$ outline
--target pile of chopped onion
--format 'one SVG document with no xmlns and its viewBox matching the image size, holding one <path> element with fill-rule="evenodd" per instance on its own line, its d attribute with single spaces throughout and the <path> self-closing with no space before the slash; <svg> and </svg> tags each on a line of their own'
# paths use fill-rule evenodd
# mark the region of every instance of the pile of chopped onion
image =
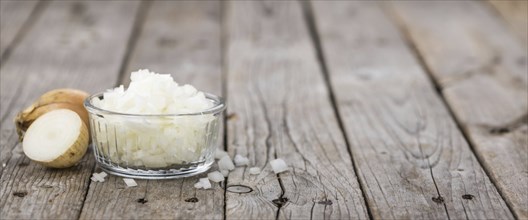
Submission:
<svg viewBox="0 0 528 220">
<path fill-rule="evenodd" d="M 215 153 L 215 158 L 220 158 L 217 163 L 218 165 L 219 171 L 216 171 L 208 173 L 207 178 L 200 178 L 198 182 L 194 186 L 195 188 L 200 189 L 208 189 L 212 187 L 210 181 L 217 183 L 224 181 L 227 176 L 231 170 L 235 169 L 235 164 L 238 166 L 248 166 L 250 162 L 248 158 L 237 154 L 234 159 L 235 163 L 233 165 L 233 161 L 229 155 L 224 150 L 217 149 Z M 269 162 L 271 167 L 275 174 L 287 171 L 288 167 L 286 163 L 283 159 L 278 158 Z M 261 169 L 258 167 L 253 167 L 249 168 L 249 175 L 257 175 L 261 173 Z"/>
<path fill-rule="evenodd" d="M 95 131 L 96 139 L 99 143 L 99 152 L 110 158 L 114 162 L 122 163 L 128 166 L 134 166 L 152 168 L 161 168 L 176 164 L 187 163 L 197 161 L 205 154 L 209 142 L 208 137 L 212 135 L 219 122 L 213 115 L 202 115 L 165 117 L 129 117 L 107 115 L 103 118 L 94 118 L 99 126 Z M 144 69 L 132 73 L 130 86 L 125 90 L 123 86 L 105 92 L 102 100 L 94 99 L 93 104 L 99 108 L 116 112 L 132 114 L 176 114 L 200 112 L 213 107 L 213 103 L 205 97 L 204 93 L 197 90 L 191 85 L 179 86 L 169 74 L 157 74 Z"/>
</svg>

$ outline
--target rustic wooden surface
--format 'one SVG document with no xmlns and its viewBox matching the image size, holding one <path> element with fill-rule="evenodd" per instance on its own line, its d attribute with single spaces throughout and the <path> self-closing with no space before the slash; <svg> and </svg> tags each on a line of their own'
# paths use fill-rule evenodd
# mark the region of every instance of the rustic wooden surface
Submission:
<svg viewBox="0 0 528 220">
<path fill-rule="evenodd" d="M 527 47 L 509 33 L 508 28 L 496 19 L 486 6 L 475 2 L 461 1 L 450 4 L 432 3 L 426 4 L 398 2 L 395 6 L 395 12 L 401 19 L 402 26 L 404 26 L 434 78 L 437 78 L 439 88 L 463 129 L 468 135 L 477 156 L 494 181 L 516 216 L 520 218 L 528 218 L 528 138 L 528 84 Z M 447 19 L 442 13 L 449 11 L 450 15 Z M 427 9 L 427 16 L 423 13 Z M 448 30 L 445 26 L 452 26 Z"/>
<path fill-rule="evenodd" d="M 528 44 L 528 1 L 508 0 L 491 0 L 490 2 L 507 22 L 511 25 L 511 29 L 519 35 L 524 41 L 524 43 Z"/>
<path fill-rule="evenodd" d="M 0 1 L 0 29 L 2 30 L 0 33 L 0 62 L 4 54 L 8 48 L 8 46 L 13 47 L 16 45 L 15 39 L 22 39 L 26 29 L 29 28 L 30 24 L 35 19 L 30 19 L 32 14 L 33 17 L 38 16 L 39 12 L 35 12 L 39 9 L 38 5 L 39 1 Z M 40 2 L 42 8 L 44 2 Z"/>
<path fill-rule="evenodd" d="M 434 2 L 398 1 L 394 2 L 324 1 L 23 1 L 0 0 L 0 163 L 0 219 L 7 219 L 138 219 L 482 219 L 528 219 L 528 94 L 527 3 L 520 1 L 454 1 Z M 225 184 L 215 184 L 211 190 L 195 190 L 193 186 L 199 177 L 171 180 L 137 180 L 139 187 L 126 188 L 121 177 L 109 176 L 104 183 L 90 182 L 90 174 L 98 170 L 91 150 L 76 167 L 63 170 L 42 168 L 25 157 L 14 130 L 13 117 L 42 93 L 53 88 L 72 87 L 94 93 L 128 82 L 129 73 L 140 68 L 172 74 L 176 81 L 196 85 L 199 89 L 224 96 L 227 100 L 225 147 L 231 156 L 239 154 L 249 157 L 252 166 L 262 167 L 263 172 L 255 176 L 248 174 L 247 168 L 240 167 L 231 172 Z M 291 170 L 277 175 L 272 172 L 268 161 L 276 158 L 284 158 Z M 250 193 L 236 193 L 229 191 L 235 184 L 252 188 Z"/>
<path fill-rule="evenodd" d="M 261 167 L 263 171 L 258 177 L 250 176 L 247 168 L 238 168 L 229 175 L 228 186 L 241 183 L 252 187 L 254 191 L 245 195 L 239 195 L 231 193 L 226 194 L 226 217 L 240 219 L 270 218 L 291 219 L 325 218 L 340 219 L 352 218 L 359 219 L 368 218 L 366 208 L 343 136 L 334 113 L 320 67 L 318 65 L 314 46 L 311 42 L 299 2 L 269 2 L 247 1 L 228 4 L 226 11 L 226 28 L 229 32 L 226 41 L 228 115 L 237 115 L 236 119 L 228 121 L 228 138 L 227 147 L 232 155 L 239 154 L 251 158 L 251 163 Z M 267 163 L 275 158 L 283 158 L 292 171 L 275 175 Z"/>
<path fill-rule="evenodd" d="M 390 21 L 377 4 L 354 1 L 348 2 L 315 2 L 314 7 L 319 29 L 321 43 L 338 106 L 356 163 L 360 171 L 358 175 L 365 189 L 373 217 L 384 219 L 394 218 L 398 219 L 415 218 L 437 219 L 442 218 L 462 219 L 467 217 L 475 219 L 512 217 L 508 208 L 482 169 L 435 90 L 419 63 L 398 33 L 395 24 Z M 471 201 L 464 199 L 463 195 L 474 195 Z M 355 51 L 363 51 L 362 56 L 354 56 Z M 344 45 L 353 50 L 341 50 Z M 373 23 L 378 28 L 372 29 Z M 439 202 L 440 196 L 444 201 Z"/>
</svg>

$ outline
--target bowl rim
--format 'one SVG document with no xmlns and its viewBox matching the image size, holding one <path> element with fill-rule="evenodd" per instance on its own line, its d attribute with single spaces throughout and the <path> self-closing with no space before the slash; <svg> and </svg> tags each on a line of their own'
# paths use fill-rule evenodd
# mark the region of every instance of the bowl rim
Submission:
<svg viewBox="0 0 528 220">
<path fill-rule="evenodd" d="M 105 92 L 100 92 L 92 95 L 86 98 L 83 103 L 84 106 L 89 113 L 97 114 L 116 115 L 122 116 L 141 117 L 156 117 L 179 116 L 195 116 L 212 114 L 216 114 L 222 112 L 226 108 L 225 101 L 222 97 L 214 95 L 209 93 L 203 92 L 206 98 L 213 101 L 214 106 L 210 108 L 198 112 L 184 113 L 158 114 L 139 114 L 118 112 L 100 108 L 92 104 L 92 100 L 95 98 L 102 98 Z"/>
</svg>

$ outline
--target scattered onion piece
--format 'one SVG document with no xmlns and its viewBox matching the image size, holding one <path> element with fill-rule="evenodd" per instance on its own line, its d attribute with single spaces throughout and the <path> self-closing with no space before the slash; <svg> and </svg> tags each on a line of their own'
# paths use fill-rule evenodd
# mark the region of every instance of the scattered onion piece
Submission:
<svg viewBox="0 0 528 220">
<path fill-rule="evenodd" d="M 215 171 L 208 174 L 208 179 L 212 181 L 217 183 L 225 180 L 224 176 L 222 175 L 223 174 L 217 171 Z"/>
<path fill-rule="evenodd" d="M 134 179 L 127 178 L 123 178 L 123 180 L 127 186 L 128 187 L 133 187 L 137 186 L 137 184 Z"/>
<path fill-rule="evenodd" d="M 238 166 L 245 166 L 249 165 L 249 159 L 246 157 L 240 156 L 242 155 L 237 154 L 234 159 L 234 161 L 237 167 Z"/>
<path fill-rule="evenodd" d="M 270 164 L 275 174 L 277 174 L 288 170 L 288 167 L 284 160 L 283 160 L 279 158 L 271 161 L 270 160 Z"/>
<path fill-rule="evenodd" d="M 215 159 L 219 160 L 220 159 L 224 157 L 224 156 L 228 156 L 228 153 L 227 152 L 217 148 L 215 152 Z"/>
<path fill-rule="evenodd" d="M 210 183 L 208 178 L 200 178 L 199 182 L 201 185 L 203 189 L 208 189 L 212 187 L 211 183 Z"/>
<path fill-rule="evenodd" d="M 234 169 L 235 167 L 233 163 L 233 162 L 229 156 L 224 156 L 218 161 L 218 165 L 220 170 L 229 170 L 229 171 Z"/>
<path fill-rule="evenodd" d="M 261 173 L 261 169 L 258 167 L 251 167 L 249 170 L 249 174 L 252 175 L 257 175 Z"/>
</svg>

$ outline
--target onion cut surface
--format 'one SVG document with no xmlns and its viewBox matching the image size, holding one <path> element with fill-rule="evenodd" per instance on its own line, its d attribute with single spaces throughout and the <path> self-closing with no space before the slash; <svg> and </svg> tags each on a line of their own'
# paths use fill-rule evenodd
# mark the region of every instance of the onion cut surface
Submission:
<svg viewBox="0 0 528 220">
<path fill-rule="evenodd" d="M 88 129 L 78 114 L 72 110 L 66 109 L 57 109 L 44 114 L 35 120 L 27 130 L 24 137 L 23 143 L 23 150 L 26 156 L 35 161 L 49 167 L 58 168 L 63 168 L 75 165 L 85 154 L 88 146 Z"/>
</svg>

